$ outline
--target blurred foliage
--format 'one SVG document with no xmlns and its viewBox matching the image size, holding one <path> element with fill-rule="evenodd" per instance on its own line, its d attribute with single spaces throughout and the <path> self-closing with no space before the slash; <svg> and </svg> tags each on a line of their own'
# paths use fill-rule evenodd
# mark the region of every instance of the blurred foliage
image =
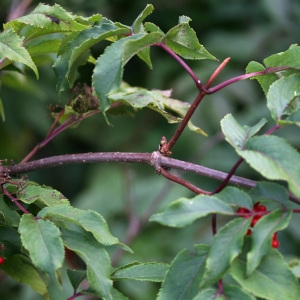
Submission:
<svg viewBox="0 0 300 300">
<path fill-rule="evenodd" d="M 216 83 L 244 73 L 246 65 L 252 60 L 261 61 L 265 57 L 288 48 L 290 44 L 299 43 L 300 1 L 293 0 L 152 0 L 155 10 L 148 20 L 160 25 L 161 29 L 165 31 L 176 24 L 179 16 L 185 15 L 193 19 L 191 24 L 205 48 L 221 61 L 230 56 L 231 60 L 222 72 Z M 191 196 L 190 192 L 155 175 L 152 167 L 144 166 L 99 164 L 95 165 L 73 165 L 44 170 L 29 174 L 29 178 L 42 184 L 50 185 L 59 190 L 78 207 L 94 209 L 103 215 L 113 232 L 122 241 L 128 227 L 127 213 L 130 206 L 139 217 L 155 201 L 159 202 L 158 209 L 180 196 Z M 0 123 L 1 140 L 0 147 L 0 158 L 19 162 L 46 134 L 51 124 L 48 107 L 52 105 L 64 105 L 68 94 L 59 99 L 55 87 L 55 76 L 51 66 L 56 58 L 42 57 L 39 62 L 40 78 L 37 82 L 31 70 L 26 76 L 21 75 L 8 77 L 2 83 L 0 93 L 5 111 L 6 121 Z M 253 125 L 263 117 L 269 118 L 265 99 L 256 82 L 247 80 L 233 85 L 204 99 L 193 118 L 193 122 L 210 134 L 207 138 L 187 130 L 174 148 L 173 157 L 193 162 L 228 172 L 238 157 L 232 148 L 224 142 L 220 132 L 220 119 L 230 111 L 241 124 Z M 146 109 L 138 112 L 134 117 L 108 117 L 113 126 L 108 126 L 102 116 L 96 115 L 85 121 L 78 127 L 64 132 L 34 157 L 39 158 L 67 153 L 113 151 L 151 152 L 157 149 L 161 136 L 171 137 L 177 125 L 169 125 L 164 118 Z M 207 220 L 179 230 L 164 228 L 156 224 L 147 224 L 131 247 L 140 260 L 170 262 L 179 249 L 209 240 L 211 223 Z M 173 97 L 191 102 L 198 92 L 192 80 L 175 61 L 160 49 L 152 49 L 153 71 L 135 57 L 125 68 L 125 80 L 131 85 L 162 89 L 173 89 Z M 58 3 L 70 12 L 88 16 L 98 12 L 112 20 L 129 25 L 149 1 L 139 0 L 99 0 L 95 1 L 77 0 L 42 1 L 47 4 Z M 5 299 L 40 299 L 25 288 L 21 288 L 0 273 L 0 295 L 7 295 Z M 138 284 L 130 282 L 124 288 L 132 299 L 152 299 L 160 286 L 152 284 Z M 293 255 L 297 254 L 300 238 L 297 228 L 299 222 L 294 220 L 283 239 L 281 251 Z M 219 63 L 211 61 L 189 61 L 188 63 L 204 83 Z M 1 0 L 0 23 L 5 23 L 10 12 L 20 1 Z M 194 175 L 185 176 L 199 186 L 216 187 L 217 182 Z M 238 175 L 260 179 L 258 175 L 244 164 L 238 169 Z M 91 68 L 83 65 L 80 69 L 81 76 L 78 81 L 90 83 Z M 93 49 L 93 54 L 97 57 L 103 50 L 103 43 Z M 125 254 L 121 262 L 131 262 L 130 254 Z M 299 149 L 300 139 L 289 141 Z M 40 2 L 32 1 L 30 10 Z M 285 135 L 285 129 L 280 129 L 279 134 Z"/>
</svg>

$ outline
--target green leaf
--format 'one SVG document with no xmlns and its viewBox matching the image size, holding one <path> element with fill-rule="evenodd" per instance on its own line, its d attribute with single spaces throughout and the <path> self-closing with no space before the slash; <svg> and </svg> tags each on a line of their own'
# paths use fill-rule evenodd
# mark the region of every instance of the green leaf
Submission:
<svg viewBox="0 0 300 300">
<path fill-rule="evenodd" d="M 139 15 L 135 20 L 132 25 L 133 31 L 135 34 L 138 33 L 145 33 L 145 30 L 142 22 L 144 21 L 147 16 L 148 16 L 153 12 L 154 8 L 152 4 L 147 4 L 146 7 Z"/>
<path fill-rule="evenodd" d="M 79 31 L 85 29 L 87 26 L 77 22 L 74 20 L 74 16 L 69 13 L 63 9 L 60 5 L 56 4 L 52 6 L 47 5 L 40 3 L 30 14 L 21 17 L 4 24 L 4 29 L 11 27 L 15 30 L 18 34 L 25 25 L 31 25 L 37 28 L 46 28 L 52 29 L 51 31 L 52 33 L 54 29 L 56 32 L 65 31 L 72 31 L 77 30 Z"/>
<path fill-rule="evenodd" d="M 102 297 L 106 300 L 113 300 L 111 292 L 112 286 L 112 282 L 110 279 L 111 270 L 110 259 L 107 253 L 95 239 L 93 235 L 89 232 L 87 232 L 80 228 L 73 227 L 74 230 L 61 229 L 62 234 L 62 238 L 65 246 L 69 249 L 73 251 L 86 263 L 87 267 L 87 277 L 91 288 L 96 292 L 98 296 Z"/>
<path fill-rule="evenodd" d="M 41 295 L 46 299 L 50 299 L 48 292 L 47 286 L 47 282 L 46 278 L 41 275 L 39 271 L 35 268 L 27 257 L 23 255 L 20 254 L 9 257 L 1 267 L 5 272 L 7 274 L 11 277 L 18 282 L 24 283 L 28 285 L 36 292 Z"/>
<path fill-rule="evenodd" d="M 16 230 L 9 226 L 0 226 L 0 248 L 3 244 L 4 246 L 3 250 L 1 247 L 1 255 L 6 258 L 8 258 L 13 255 L 22 253 L 21 252 L 21 242 L 19 233 Z"/>
<path fill-rule="evenodd" d="M 130 105 L 135 108 L 142 108 L 146 107 L 151 109 L 159 113 L 165 117 L 169 123 L 175 123 L 180 122 L 190 106 L 190 104 L 185 102 L 170 98 L 171 94 L 170 90 L 165 91 L 159 90 L 151 90 L 151 91 L 141 88 L 135 87 L 131 87 L 128 85 L 123 83 L 120 89 L 107 95 L 110 100 L 114 102 L 121 101 L 125 104 Z"/>
<path fill-rule="evenodd" d="M 189 251 L 186 249 L 180 252 L 175 258 L 172 262 L 170 267 L 166 274 L 165 279 L 160 290 L 158 295 L 157 300 L 166 300 L 187 299 L 191 299 L 198 293 L 199 289 L 199 285 L 201 281 L 203 274 L 205 270 L 205 260 L 209 247 L 205 245 L 198 245 L 194 251 Z"/>
<path fill-rule="evenodd" d="M 228 143 L 229 143 L 235 148 L 237 148 L 242 149 L 244 146 L 247 140 L 254 135 L 264 126 L 267 121 L 265 118 L 261 119 L 257 124 L 251 127 L 250 127 L 246 125 L 242 126 L 238 124 L 238 123 L 231 114 L 227 114 L 221 121 L 221 125 L 222 131 L 223 132 Z"/>
<path fill-rule="evenodd" d="M 253 137 L 247 141 L 244 150 L 236 149 L 239 155 L 245 159 L 250 166 L 265 177 L 271 180 L 283 180 L 287 181 L 289 188 L 296 196 L 300 197 L 300 154 L 283 139 L 276 136 L 261 136 L 257 137 Z"/>
<path fill-rule="evenodd" d="M 264 60 L 264 64 L 268 67 L 276 67 L 285 66 L 293 68 L 300 70 L 300 64 L 299 60 L 300 52 L 300 48 L 298 45 L 294 44 L 292 45 L 291 45 L 289 49 L 284 52 L 278 53 L 270 56 Z"/>
<path fill-rule="evenodd" d="M 284 205 L 285 207 L 289 205 L 289 197 L 287 192 L 285 188 L 282 186 L 278 184 L 271 182 L 258 182 L 254 188 L 250 191 L 250 195 L 254 200 L 254 202 L 258 202 L 262 200 L 271 200 L 275 201 Z"/>
<path fill-rule="evenodd" d="M 76 78 L 73 73 L 76 73 L 78 65 L 77 61 L 83 54 L 93 46 L 103 40 L 116 35 L 127 34 L 131 31 L 125 28 L 121 28 L 117 27 L 114 23 L 110 21 L 105 18 L 104 17 L 98 25 L 84 30 L 78 34 L 74 32 L 72 39 L 68 37 L 69 44 L 64 43 L 62 47 L 63 47 L 64 51 L 59 51 L 62 55 L 58 61 L 53 65 L 57 78 L 57 88 L 59 92 L 60 92 L 69 88 L 72 86 Z"/>
<path fill-rule="evenodd" d="M 249 276 L 246 276 L 246 263 L 245 258 L 239 257 L 233 263 L 230 269 L 230 273 L 237 282 L 241 285 L 243 289 L 252 293 L 258 297 L 271 300 L 284 299 L 300 299 L 300 293 L 298 283 L 292 272 L 284 261 L 280 253 L 277 250 L 271 249 L 264 257 L 257 269 Z"/>
<path fill-rule="evenodd" d="M 279 78 L 273 73 L 270 74 L 267 74 L 256 76 L 251 77 L 250 79 L 252 80 L 256 79 L 259 83 L 261 86 L 266 95 L 272 83 L 276 81 Z M 257 62 L 251 61 L 246 68 L 246 72 L 248 73 L 265 71 L 266 68 L 261 64 Z"/>
<path fill-rule="evenodd" d="M 290 76 L 282 78 L 276 81 L 271 85 L 269 90 L 267 94 L 267 105 L 271 113 L 272 117 L 276 122 L 280 124 L 280 120 L 283 115 L 290 114 L 296 111 L 295 109 L 291 109 L 295 101 L 299 102 L 300 90 L 300 74 L 295 74 Z M 299 104 L 294 106 L 297 110 L 299 108 Z"/>
<path fill-rule="evenodd" d="M 143 281 L 162 282 L 169 267 L 167 264 L 161 263 L 131 263 L 131 264 L 123 266 L 115 271 L 113 273 L 111 277 L 113 280 L 130 279 Z"/>
<path fill-rule="evenodd" d="M 81 210 L 71 206 L 65 206 L 57 205 L 59 206 L 46 207 L 39 212 L 38 216 L 42 218 L 50 218 L 54 222 L 56 221 L 63 222 L 67 225 L 69 223 L 81 226 L 87 231 L 92 233 L 96 240 L 100 243 L 107 246 L 119 244 L 119 240 L 110 233 L 108 226 L 106 222 L 102 216 L 96 212 L 91 210 Z M 132 252 L 127 246 L 121 244 L 125 250 Z"/>
<path fill-rule="evenodd" d="M 5 122 L 5 113 L 3 103 L 1 97 L 0 100 L 0 116 L 3 122 Z"/>
<path fill-rule="evenodd" d="M 250 250 L 247 255 L 247 276 L 252 274 L 259 265 L 262 259 L 268 252 L 271 246 L 272 234 L 287 227 L 291 218 L 292 213 L 291 210 L 282 212 L 284 211 L 278 209 L 262 217 L 256 224 L 253 228 L 251 237 L 252 241 L 252 246 Z"/>
<path fill-rule="evenodd" d="M 295 125 L 299 127 L 300 127 L 300 109 L 296 111 L 289 116 L 288 115 L 287 119 L 283 120 L 280 121 L 280 124 L 284 126 L 285 124 L 290 125 Z"/>
<path fill-rule="evenodd" d="M 239 207 L 243 207 L 248 209 L 251 210 L 253 209 L 253 202 L 250 196 L 243 191 L 235 187 L 227 187 L 220 192 L 220 193 L 214 195 L 218 198 L 224 202 L 228 204 L 233 205 Z"/>
<path fill-rule="evenodd" d="M 19 199 L 24 202 L 28 204 L 36 203 L 36 204 L 44 206 L 69 205 L 68 206 L 70 205 L 68 200 L 58 191 L 54 189 L 48 187 L 44 187 L 40 186 L 33 182 L 26 182 L 27 185 L 23 191 L 19 196 Z"/>
<path fill-rule="evenodd" d="M 15 211 L 10 208 L 9 207 L 5 202 L 1 194 L 0 197 L 0 212 L 2 212 L 4 216 L 5 220 L 5 223 L 8 225 L 17 227 L 19 223 L 20 219 L 20 215 Z"/>
<path fill-rule="evenodd" d="M 32 60 L 31 56 L 22 44 L 22 40 L 21 39 L 11 28 L 0 33 L 0 61 L 4 62 L 3 66 L 4 66 L 12 62 L 18 62 L 26 65 L 34 71 L 37 78 L 39 77 L 38 71 L 36 66 Z M 4 61 L 7 60 L 6 62 Z"/>
<path fill-rule="evenodd" d="M 151 216 L 150 221 L 155 221 L 167 226 L 176 227 L 183 227 L 189 225 L 194 221 L 198 219 L 206 216 L 213 213 L 219 214 L 230 215 L 234 215 L 234 210 L 230 206 L 214 196 L 199 195 L 191 199 L 185 198 L 181 198 L 173 202 L 161 213 L 155 214 Z"/>
<path fill-rule="evenodd" d="M 67 269 L 67 273 L 71 284 L 74 290 L 75 291 L 76 291 L 81 283 L 86 277 L 86 271 L 78 270 L 73 270 Z"/>
<path fill-rule="evenodd" d="M 223 287 L 223 295 L 220 295 L 218 290 L 217 289 L 209 288 L 202 291 L 195 297 L 194 296 L 193 300 L 255 300 L 256 298 L 252 295 L 248 293 L 243 290 L 238 286 L 234 285 L 227 285 Z"/>
<path fill-rule="evenodd" d="M 32 57 L 39 55 L 41 55 L 51 53 L 55 53 L 55 55 L 58 51 L 61 43 L 61 40 L 59 39 L 49 39 L 45 40 L 37 41 L 37 43 L 33 43 L 27 44 L 27 49 L 29 53 Z"/>
<path fill-rule="evenodd" d="M 35 220 L 33 216 L 28 214 L 24 214 L 21 219 L 19 227 L 19 231 L 21 236 L 21 240 L 24 247 L 29 251 L 30 257 L 34 265 L 42 271 L 49 274 L 58 283 L 57 273 L 56 272 L 62 265 L 64 258 L 64 250 L 59 230 L 53 223 L 47 220 L 40 220 L 42 219 Z"/>
<path fill-rule="evenodd" d="M 186 59 L 192 59 L 196 60 L 205 59 L 211 59 L 216 60 L 216 58 L 209 53 L 199 42 L 195 32 L 189 25 L 187 20 L 184 18 L 179 18 L 179 24 L 171 29 L 167 32 L 164 38 L 165 45 L 179 55 Z"/>
<path fill-rule="evenodd" d="M 206 262 L 206 271 L 203 279 L 200 286 L 205 286 L 205 282 L 215 282 L 221 278 L 226 272 L 233 261 L 242 251 L 243 241 L 246 233 L 251 223 L 251 219 L 237 218 L 232 220 L 222 227 L 214 237 L 211 246 Z"/>
<path fill-rule="evenodd" d="M 104 53 L 97 60 L 92 80 L 93 87 L 97 96 L 99 97 L 101 105 L 101 109 L 104 113 L 108 109 L 110 104 L 107 97 L 108 93 L 113 91 L 120 87 L 122 79 L 123 68 L 130 58 L 141 50 L 148 46 L 149 46 L 160 38 L 160 33 L 153 33 L 151 34 L 138 34 L 124 38 L 115 42 L 111 46 L 107 47 Z M 136 40 L 136 43 L 132 42 Z M 129 44 L 126 46 L 127 42 Z"/>
</svg>

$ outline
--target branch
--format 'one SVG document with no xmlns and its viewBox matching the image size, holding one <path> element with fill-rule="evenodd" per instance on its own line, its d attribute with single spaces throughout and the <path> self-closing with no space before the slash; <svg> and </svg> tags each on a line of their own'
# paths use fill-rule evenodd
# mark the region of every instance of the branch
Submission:
<svg viewBox="0 0 300 300">
<path fill-rule="evenodd" d="M 227 173 L 212 169 L 199 165 L 171 158 L 163 156 L 159 151 L 155 151 L 152 153 L 116 152 L 104 152 L 90 153 L 74 154 L 55 156 L 24 163 L 4 167 L 0 166 L 0 176 L 4 170 L 9 171 L 10 176 L 15 176 L 24 173 L 35 171 L 40 169 L 58 166 L 67 164 L 88 163 L 104 162 L 145 163 L 155 167 L 155 170 L 159 172 L 163 168 L 172 168 L 198 174 L 207 177 L 222 181 L 228 177 Z M 257 182 L 252 180 L 234 175 L 230 178 L 229 182 L 235 185 L 248 188 L 252 188 L 256 186 Z M 295 203 L 300 204 L 300 199 L 290 193 L 289 194 L 290 199 Z"/>
</svg>

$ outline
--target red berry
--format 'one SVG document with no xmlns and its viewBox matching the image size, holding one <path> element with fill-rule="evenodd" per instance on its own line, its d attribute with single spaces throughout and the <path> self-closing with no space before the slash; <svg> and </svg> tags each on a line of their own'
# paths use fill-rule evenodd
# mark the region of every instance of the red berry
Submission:
<svg viewBox="0 0 300 300">
<path fill-rule="evenodd" d="M 247 236 L 251 236 L 252 234 L 252 233 L 251 229 L 248 229 L 246 234 Z"/>
<path fill-rule="evenodd" d="M 260 206 L 260 202 L 256 202 L 254 205 L 254 210 L 257 211 L 256 209 Z"/>
<path fill-rule="evenodd" d="M 0 257 L 0 265 L 4 263 L 5 261 L 6 260 L 2 257 Z"/>
<path fill-rule="evenodd" d="M 249 209 L 242 207 L 240 207 L 237 212 L 241 214 L 245 214 L 250 212 Z M 245 218 L 249 218 L 251 216 L 242 216 Z"/>
<path fill-rule="evenodd" d="M 259 208 L 259 210 L 257 211 L 264 212 L 267 210 L 265 206 L 264 205 L 260 205 Z"/>
<path fill-rule="evenodd" d="M 272 247 L 274 248 L 278 248 L 279 247 L 279 243 L 278 240 L 274 239 L 272 241 Z"/>
<path fill-rule="evenodd" d="M 258 216 L 254 216 L 251 223 L 251 226 L 254 227 L 259 219 L 262 217 L 260 216 L 256 215 Z"/>
</svg>

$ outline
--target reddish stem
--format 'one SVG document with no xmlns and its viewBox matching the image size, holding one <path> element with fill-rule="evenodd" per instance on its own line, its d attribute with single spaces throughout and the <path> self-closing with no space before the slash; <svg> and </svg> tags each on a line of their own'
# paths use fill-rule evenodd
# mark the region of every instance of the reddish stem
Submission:
<svg viewBox="0 0 300 300">
<path fill-rule="evenodd" d="M 2 185 L 2 190 L 5 195 L 19 208 L 22 212 L 26 214 L 30 214 L 19 202 L 17 198 L 14 198 Z"/>
</svg>

